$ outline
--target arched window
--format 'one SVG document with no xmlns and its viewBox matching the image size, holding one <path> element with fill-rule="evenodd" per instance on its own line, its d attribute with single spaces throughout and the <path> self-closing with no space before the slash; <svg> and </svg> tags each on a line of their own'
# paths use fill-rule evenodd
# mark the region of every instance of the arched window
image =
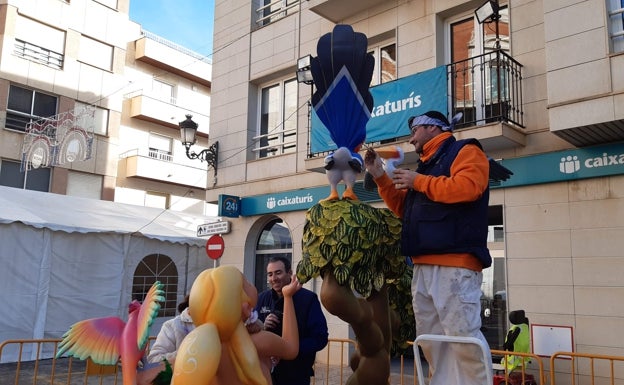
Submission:
<svg viewBox="0 0 624 385">
<path fill-rule="evenodd" d="M 132 298 L 142 302 L 154 282 L 159 281 L 163 284 L 163 289 L 165 292 L 165 301 L 160 303 L 161 307 L 159 311 L 158 317 L 168 317 L 175 316 L 177 311 L 178 272 L 175 264 L 170 257 L 160 254 L 152 254 L 143 258 L 139 263 L 134 273 L 132 289 Z"/>
<path fill-rule="evenodd" d="M 283 256 L 292 261 L 292 241 L 289 230 L 280 218 L 276 218 L 267 223 L 260 233 L 256 246 L 255 284 L 259 293 L 269 288 L 266 276 L 266 267 L 270 258 L 276 256 Z"/>
</svg>

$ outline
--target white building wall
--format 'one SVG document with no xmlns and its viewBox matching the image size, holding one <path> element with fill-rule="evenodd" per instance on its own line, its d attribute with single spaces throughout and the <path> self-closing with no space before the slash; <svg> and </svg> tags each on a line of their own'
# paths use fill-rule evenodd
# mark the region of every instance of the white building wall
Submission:
<svg viewBox="0 0 624 385">
<path fill-rule="evenodd" d="M 581 180 L 492 189 L 490 205 L 503 205 L 505 243 L 490 243 L 493 254 L 506 258 L 507 310 L 525 309 L 532 323 L 572 326 L 574 332 L 574 348 L 579 351 L 624 355 L 618 330 L 624 317 L 624 311 L 617 304 L 622 293 L 617 279 L 624 256 L 620 242 L 623 224 L 620 218 L 622 175 Z M 224 161 L 217 185 L 207 192 L 207 200 L 216 202 L 219 193 L 244 197 L 321 186 L 327 183 L 323 174 L 309 171 L 307 156 L 307 108 L 298 111 L 298 153 L 256 160 L 250 151 L 257 124 L 258 89 L 269 81 L 295 74 L 297 58 L 309 54 L 316 55 L 316 43 L 321 35 L 332 30 L 334 23 L 310 11 L 310 7 L 331 1 L 302 1 L 300 11 L 261 28 L 254 27 L 250 3 L 242 0 L 217 0 L 215 11 L 214 60 L 211 117 L 211 135 L 220 140 Z M 511 56 L 523 65 L 522 74 L 525 145 L 486 150 L 494 158 L 512 159 L 576 148 L 553 132 L 587 124 L 621 120 L 624 114 L 624 55 L 608 53 L 605 1 L 593 0 L 570 3 L 540 1 L 507 1 L 510 18 Z M 388 34 L 396 38 L 398 76 L 403 77 L 449 63 L 445 50 L 445 21 L 454 15 L 471 14 L 481 3 L 461 1 L 386 1 L 341 20 L 371 37 Z M 224 236 L 227 246 L 222 262 L 239 266 L 251 277 L 255 268 L 253 245 L 256 240 L 253 225 L 264 216 L 232 218 L 232 232 Z M 287 223 L 293 237 L 293 266 L 301 259 L 300 242 L 305 212 L 277 213 Z M 330 337 L 347 337 L 348 331 L 341 322 L 330 316 Z M 299 106 L 310 98 L 310 86 L 300 85 Z"/>
</svg>

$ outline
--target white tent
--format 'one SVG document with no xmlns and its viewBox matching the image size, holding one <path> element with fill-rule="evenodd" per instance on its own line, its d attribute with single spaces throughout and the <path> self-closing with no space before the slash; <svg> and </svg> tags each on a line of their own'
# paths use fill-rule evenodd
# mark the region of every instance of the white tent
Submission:
<svg viewBox="0 0 624 385">
<path fill-rule="evenodd" d="M 180 298 L 188 292 L 196 276 L 203 270 L 214 265 L 205 254 L 205 238 L 196 238 L 197 226 L 215 220 L 208 217 L 138 206 L 4 187 L 0 186 L 0 302 L 3 311 L 0 320 L 0 341 L 22 339 L 59 338 L 75 322 L 89 318 L 113 316 L 126 320 L 134 272 L 140 261 L 150 254 L 167 255 L 175 264 L 179 275 L 178 292 Z M 2 353 L 2 362 L 14 361 L 17 353 L 6 348 Z"/>
</svg>

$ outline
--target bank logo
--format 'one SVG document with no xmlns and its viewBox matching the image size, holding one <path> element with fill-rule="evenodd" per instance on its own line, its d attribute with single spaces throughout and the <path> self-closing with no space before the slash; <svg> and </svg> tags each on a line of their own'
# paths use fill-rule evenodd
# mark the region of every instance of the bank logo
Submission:
<svg viewBox="0 0 624 385">
<path fill-rule="evenodd" d="M 561 158 L 561 163 L 560 161 L 559 169 L 561 173 L 570 174 L 576 172 L 580 170 L 580 162 L 577 156 L 568 155 Z"/>
<path fill-rule="evenodd" d="M 274 209 L 276 206 L 276 201 L 274 197 L 269 197 L 267 200 L 266 205 L 268 209 Z"/>
</svg>

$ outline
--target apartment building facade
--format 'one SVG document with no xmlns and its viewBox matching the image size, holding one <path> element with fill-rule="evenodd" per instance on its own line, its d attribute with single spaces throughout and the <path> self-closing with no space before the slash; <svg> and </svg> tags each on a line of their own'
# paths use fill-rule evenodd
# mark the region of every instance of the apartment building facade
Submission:
<svg viewBox="0 0 624 385">
<path fill-rule="evenodd" d="M 0 185 L 14 188 L 1 190 L 8 194 L 20 194 L 24 189 L 67 196 L 62 201 L 90 199 L 93 204 L 84 201 L 72 207 L 83 207 L 74 214 L 82 219 L 71 221 L 71 210 L 51 219 L 70 218 L 67 223 L 40 226 L 51 230 L 70 229 L 85 218 L 101 218 L 103 207 L 98 201 L 114 202 L 119 207 L 146 206 L 142 209 L 110 210 L 111 217 L 116 212 L 125 212 L 127 223 L 140 223 L 134 231 L 128 232 L 119 253 L 102 252 L 98 242 L 118 242 L 101 238 L 89 248 L 73 247 L 67 255 L 70 261 L 82 261 L 94 258 L 109 267 L 119 263 L 121 267 L 110 285 L 120 284 L 117 294 L 123 304 L 130 295 L 139 299 L 155 278 L 166 284 L 167 299 L 160 315 L 175 316 L 177 304 L 189 290 L 194 276 L 211 264 L 204 250 L 205 240 L 197 237 L 197 226 L 212 220 L 209 206 L 205 204 L 205 190 L 214 183 L 206 162 L 190 159 L 181 143 L 179 123 L 189 114 L 199 126 L 194 152 L 200 152 L 208 142 L 211 76 L 211 64 L 209 59 L 141 29 L 140 25 L 128 19 L 130 0 L 1 0 L 0 5 Z M 163 233 L 142 237 L 166 210 L 179 212 L 176 223 Z M 79 233 L 99 232 L 101 223 L 94 223 L 96 230 L 75 229 Z M 15 244 L 15 253 L 2 254 L 2 258 L 15 258 L 20 245 Z M 82 278 L 91 276 L 86 262 Z M 55 209 L 43 203 L 40 210 Z M 106 233 L 124 233 L 120 228 Z M 128 313 L 124 307 L 119 315 Z"/>
<path fill-rule="evenodd" d="M 179 141 L 180 135 L 178 123 L 189 113 L 199 125 L 198 145 L 206 141 L 209 123 L 211 64 L 204 57 L 142 30 L 140 26 L 128 19 L 129 1 L 75 1 L 6 1 L 2 69 L 7 103 L 5 128 L 2 132 L 2 155 L 5 161 L 7 184 L 29 188 L 31 183 L 44 191 L 165 208 L 176 204 L 197 214 L 206 214 L 201 193 L 191 198 L 188 194 L 194 189 L 205 190 L 207 183 L 207 165 L 188 159 Z M 26 125 L 42 117 L 61 115 L 69 111 L 77 115 L 84 110 L 93 115 L 92 134 L 91 157 L 81 162 L 64 162 L 53 168 L 30 168 L 27 182 L 10 176 L 11 161 L 21 162 Z M 150 170 L 159 170 L 162 174 L 150 174 Z"/>
<path fill-rule="evenodd" d="M 231 222 L 231 231 L 223 236 L 227 248 L 219 263 L 236 265 L 262 289 L 266 287 L 265 264 L 270 255 L 291 256 L 294 268 L 301 257 L 301 243 L 306 209 L 326 196 L 328 182 L 322 170 L 328 147 L 315 147 L 315 120 L 308 104 L 315 86 L 297 82 L 298 59 L 315 54 L 318 39 L 338 24 L 348 24 L 368 37 L 369 49 L 377 59 L 371 93 L 387 97 L 375 101 L 375 107 L 398 117 L 377 129 L 382 133 L 370 146 L 400 145 L 409 153 L 403 117 L 419 113 L 417 107 L 393 111 L 394 101 L 419 95 L 423 100 L 431 95 L 418 93 L 428 85 L 418 79 L 440 71 L 436 86 L 443 96 L 436 101 L 450 116 L 462 111 L 464 117 L 454 136 L 479 138 L 487 154 L 515 172 L 510 180 L 490 185 L 490 248 L 495 261 L 493 267 L 484 271 L 484 305 L 493 305 L 494 319 L 483 319 L 494 332 L 487 336 L 493 349 L 502 347 L 508 310 L 523 309 L 535 327 L 534 352 L 547 355 L 556 346 L 581 351 L 624 355 L 624 342 L 617 332 L 624 318 L 619 299 L 624 292 L 618 279 L 624 270 L 622 206 L 624 177 L 624 44 L 621 1 L 606 0 L 568 1 L 500 1 L 496 14 L 476 15 L 484 1 L 380 0 L 344 0 L 272 1 L 217 0 L 215 8 L 214 51 L 210 141 L 220 141 L 219 180 L 207 192 L 206 201 L 220 204 L 220 214 Z M 330 337 L 348 337 L 348 327 L 329 314 Z M 356 186 L 361 199 L 382 207 L 379 197 Z M 413 168 L 417 159 L 410 153 L 404 165 Z M 306 284 L 318 293 L 320 278 Z"/>
</svg>

